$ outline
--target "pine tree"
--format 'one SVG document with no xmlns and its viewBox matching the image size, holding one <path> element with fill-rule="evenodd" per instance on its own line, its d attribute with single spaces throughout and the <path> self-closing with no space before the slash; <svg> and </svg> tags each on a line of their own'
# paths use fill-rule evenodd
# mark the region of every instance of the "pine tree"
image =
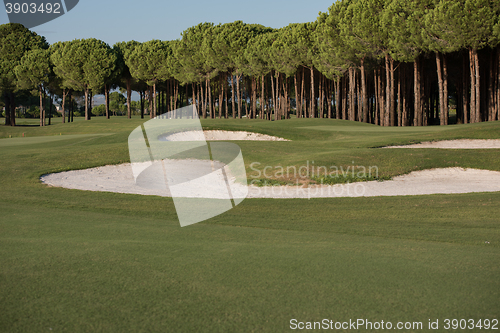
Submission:
<svg viewBox="0 0 500 333">
<path fill-rule="evenodd" d="M 45 126 L 45 112 L 43 106 L 43 97 L 44 91 L 49 82 L 51 71 L 50 54 L 48 49 L 34 49 L 25 53 L 14 70 L 17 78 L 17 84 L 19 89 L 36 89 L 39 91 L 40 111 L 40 126 Z"/>
<path fill-rule="evenodd" d="M 6 111 L 5 125 L 15 126 L 15 94 L 17 90 L 17 79 L 13 69 L 19 64 L 23 56 L 27 51 L 35 49 L 47 49 L 48 45 L 44 37 L 40 36 L 35 33 L 30 31 L 20 24 L 12 23 L 0 25 L 0 90 L 2 93 Z"/>
</svg>

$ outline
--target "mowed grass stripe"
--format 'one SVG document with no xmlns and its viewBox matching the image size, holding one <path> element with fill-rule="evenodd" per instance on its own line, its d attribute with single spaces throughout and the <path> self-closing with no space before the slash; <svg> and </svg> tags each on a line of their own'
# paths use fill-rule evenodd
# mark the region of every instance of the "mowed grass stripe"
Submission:
<svg viewBox="0 0 500 333">
<path fill-rule="evenodd" d="M 32 145 L 43 144 L 60 141 L 64 141 L 74 139 L 84 139 L 93 137 L 98 136 L 110 135 L 110 133 L 104 133 L 100 134 L 88 134 L 66 135 L 62 136 L 62 134 L 58 136 L 51 136 L 29 137 L 20 137 L 22 138 L 16 137 L 17 138 L 0 139 L 0 147 L 7 147 L 27 145 Z"/>
<path fill-rule="evenodd" d="M 476 318 L 495 316 L 498 308 L 498 250 L 491 247 L 386 239 L 380 237 L 341 235 L 311 231 L 305 232 L 204 225 L 181 229 L 172 221 L 161 219 L 145 219 L 60 209 L 55 211 L 56 220 L 34 209 L 31 217 L 37 223 L 23 225 L 19 219 L 11 218 L 12 226 L 2 233 L 1 259 L 3 270 L 3 319 L 15 324 L 8 327 L 12 332 L 50 327 L 57 330 L 86 331 L 94 329 L 120 331 L 177 330 L 216 331 L 223 327 L 228 330 L 251 329 L 271 332 L 285 330 L 288 318 L 320 319 L 327 316 L 340 320 L 352 318 L 384 318 L 388 320 L 424 320 L 435 317 L 443 318 L 451 314 Z"/>
</svg>

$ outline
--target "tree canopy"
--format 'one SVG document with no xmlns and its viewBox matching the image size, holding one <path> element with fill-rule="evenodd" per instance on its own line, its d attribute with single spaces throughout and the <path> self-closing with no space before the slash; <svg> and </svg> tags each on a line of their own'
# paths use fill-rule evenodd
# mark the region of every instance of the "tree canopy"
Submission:
<svg viewBox="0 0 500 333">
<path fill-rule="evenodd" d="M 17 78 L 14 70 L 20 63 L 25 53 L 31 50 L 38 49 L 47 49 L 49 46 L 44 37 L 40 36 L 24 27 L 20 24 L 12 23 L 0 25 L 0 91 L 2 92 L 6 111 L 6 119 L 5 124 L 15 126 L 15 93 L 18 87 Z"/>
<path fill-rule="evenodd" d="M 142 109 L 147 98 L 151 117 L 186 104 L 196 104 L 203 117 L 225 116 L 273 119 L 289 118 L 292 113 L 299 117 L 332 117 L 389 126 L 448 124 L 450 107 L 456 111 L 455 122 L 474 122 L 500 119 L 500 4 L 492 0 L 342 0 L 334 3 L 313 22 L 296 23 L 277 29 L 237 21 L 223 24 L 205 22 L 186 29 L 178 40 L 170 41 L 153 40 L 142 43 L 133 41 L 118 43 L 111 48 L 105 43 L 94 38 L 56 43 L 50 47 L 50 62 L 61 88 L 84 92 L 86 106 L 90 94 L 107 93 L 113 84 L 126 89 L 129 118 L 132 89 L 140 92 Z M 18 89 L 27 89 L 41 83 L 47 74 L 41 74 L 46 68 L 41 51 L 31 52 L 20 67 L 14 71 L 27 51 L 49 47 L 44 39 L 21 26 L 9 24 L 0 26 L 0 88 L 4 97 L 4 104 L 15 107 L 9 96 Z M 86 116 L 90 118 L 91 111 L 86 107 Z"/>
</svg>

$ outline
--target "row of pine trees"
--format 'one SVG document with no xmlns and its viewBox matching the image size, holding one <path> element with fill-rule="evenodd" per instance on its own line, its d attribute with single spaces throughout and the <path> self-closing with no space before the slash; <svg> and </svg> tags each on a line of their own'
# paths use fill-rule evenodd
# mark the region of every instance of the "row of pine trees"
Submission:
<svg viewBox="0 0 500 333">
<path fill-rule="evenodd" d="M 152 40 L 143 44 L 134 41 L 117 43 L 112 47 L 97 39 L 76 40 L 48 45 L 44 38 L 16 24 L 0 25 L 0 88 L 6 108 L 6 124 L 15 125 L 15 94 L 21 89 L 36 89 L 40 96 L 40 109 L 44 110 L 42 94 L 48 91 L 59 96 L 64 108 L 67 100 L 79 93 L 84 95 L 86 119 L 91 117 L 90 96 L 103 93 L 106 97 L 106 117 L 110 116 L 108 108 L 109 92 L 119 86 L 127 91 L 127 101 L 130 106 L 132 90 L 141 95 L 142 113 L 152 117 L 188 104 L 195 104 L 202 118 L 243 118 L 276 120 L 287 119 L 294 115 L 299 118 L 333 118 L 371 123 L 383 126 L 424 126 L 434 124 L 447 125 L 451 119 L 459 124 L 499 120 L 500 113 L 500 0 L 342 0 L 335 3 L 314 22 L 290 25 L 278 30 L 239 21 L 223 24 L 202 23 L 184 30 L 180 39 L 171 41 Z M 41 113 L 41 126 L 46 117 Z M 149 110 L 144 110 L 146 98 Z"/>
</svg>

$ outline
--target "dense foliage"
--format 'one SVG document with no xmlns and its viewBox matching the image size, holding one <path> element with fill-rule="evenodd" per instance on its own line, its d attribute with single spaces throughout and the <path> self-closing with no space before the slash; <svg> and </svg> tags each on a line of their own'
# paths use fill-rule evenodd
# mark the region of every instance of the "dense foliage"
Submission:
<svg viewBox="0 0 500 333">
<path fill-rule="evenodd" d="M 181 39 L 172 41 L 126 42 L 118 43 L 112 47 L 95 39 L 56 43 L 50 47 L 51 70 L 46 72 L 46 67 L 37 67 L 33 75 L 25 75 L 36 54 L 28 51 L 33 48 L 46 48 L 43 38 L 18 25 L 8 24 L 0 27 L 0 84 L 6 105 L 14 105 L 12 92 L 28 88 L 49 89 L 47 81 L 58 80 L 50 92 L 65 97 L 66 92 L 84 92 L 86 102 L 91 94 L 106 93 L 105 114 L 109 117 L 109 89 L 120 87 L 127 90 L 127 105 L 131 105 L 131 93 L 135 90 L 141 95 L 141 116 L 148 112 L 151 117 L 187 104 L 196 104 L 201 117 L 242 117 L 274 120 L 287 119 L 293 114 L 300 118 L 332 118 L 366 122 L 384 126 L 405 126 L 492 121 L 500 119 L 500 3 L 492 0 L 343 0 L 335 3 L 314 22 L 290 25 L 277 30 L 239 21 L 223 24 L 202 23 L 184 30 Z M 90 120 L 91 111 L 85 102 L 85 115 Z M 12 40 L 26 40 L 22 47 Z M 5 124 L 15 124 L 12 115 Z M 149 110 L 144 110 L 146 97 Z M 131 107 L 126 112 L 131 117 Z"/>
</svg>

